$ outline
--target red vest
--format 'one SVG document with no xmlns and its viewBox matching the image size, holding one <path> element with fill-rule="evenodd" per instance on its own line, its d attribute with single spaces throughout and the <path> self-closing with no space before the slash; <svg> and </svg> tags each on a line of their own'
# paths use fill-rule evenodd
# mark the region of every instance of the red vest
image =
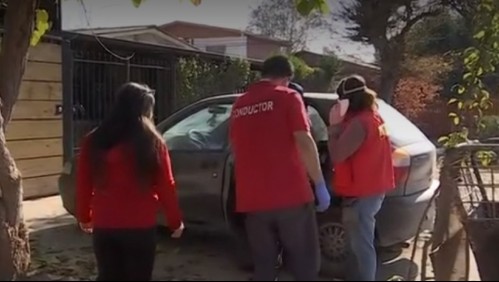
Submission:
<svg viewBox="0 0 499 282">
<path fill-rule="evenodd" d="M 334 167 L 333 188 L 336 195 L 347 197 L 366 197 L 388 192 L 395 187 L 393 163 L 392 162 L 392 151 L 390 143 L 383 120 L 376 111 L 369 110 L 346 116 L 343 125 L 345 127 L 354 119 L 360 120 L 364 126 L 366 133 L 364 142 L 354 154 L 344 161 L 335 165 Z"/>
</svg>

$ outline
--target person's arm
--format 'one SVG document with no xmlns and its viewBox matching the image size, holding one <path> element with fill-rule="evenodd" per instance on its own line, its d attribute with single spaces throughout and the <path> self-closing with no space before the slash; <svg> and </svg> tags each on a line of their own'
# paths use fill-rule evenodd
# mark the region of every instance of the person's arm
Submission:
<svg viewBox="0 0 499 282">
<path fill-rule="evenodd" d="M 354 120 L 342 131 L 340 125 L 333 125 L 329 127 L 329 132 L 328 149 L 330 156 L 330 158 L 334 165 L 336 163 L 342 162 L 354 154 L 360 147 L 364 141 L 366 135 L 366 131 L 361 121 L 359 120 Z"/>
<path fill-rule="evenodd" d="M 79 222 L 84 224 L 88 224 L 92 222 L 91 209 L 91 202 L 93 195 L 93 186 L 91 166 L 91 162 L 89 154 L 89 137 L 86 137 L 83 141 L 80 147 L 80 153 L 77 161 L 76 184 L 76 216 Z"/>
<path fill-rule="evenodd" d="M 297 94 L 293 94 L 289 99 L 288 112 L 288 120 L 292 130 L 297 147 L 301 156 L 302 161 L 306 169 L 309 176 L 316 185 L 324 181 L 320 166 L 320 163 L 318 155 L 318 151 L 314 140 L 310 132 L 310 123 L 302 100 Z"/>
<path fill-rule="evenodd" d="M 169 154 L 166 145 L 162 144 L 160 149 L 161 169 L 159 173 L 156 188 L 156 192 L 160 203 L 163 208 L 169 227 L 171 231 L 175 231 L 179 229 L 182 225 L 182 216 L 181 214 L 177 196 L 174 178 L 173 176 Z"/>
</svg>

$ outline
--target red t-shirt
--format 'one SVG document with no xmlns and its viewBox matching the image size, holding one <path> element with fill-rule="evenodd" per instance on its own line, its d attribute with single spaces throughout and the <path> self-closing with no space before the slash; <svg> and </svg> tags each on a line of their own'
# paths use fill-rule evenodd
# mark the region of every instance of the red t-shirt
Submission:
<svg viewBox="0 0 499 282">
<path fill-rule="evenodd" d="M 237 99 L 232 111 L 230 129 L 230 139 L 235 161 L 236 195 L 236 208 L 238 212 L 254 212 L 293 207 L 312 202 L 313 196 L 306 170 L 301 160 L 293 133 L 299 131 L 310 131 L 308 119 L 303 102 L 298 93 L 286 87 L 277 86 L 267 81 L 261 81 L 251 86 L 245 94 Z"/>
<path fill-rule="evenodd" d="M 87 137 L 82 144 L 77 167 L 77 219 L 84 223 L 92 222 L 94 227 L 99 228 L 148 228 L 156 225 L 159 208 L 162 207 L 171 230 L 179 229 L 182 220 L 175 189 L 175 184 L 173 176 L 167 146 L 163 145 L 161 151 L 162 172 L 157 176 L 156 185 L 147 190 L 140 188 L 134 167 L 134 160 L 130 159 L 130 154 L 124 153 L 130 150 L 126 144 L 118 145 L 108 151 L 105 157 L 105 175 L 102 187 L 94 188 L 91 171 L 91 164 L 88 153 L 89 137 Z"/>
</svg>

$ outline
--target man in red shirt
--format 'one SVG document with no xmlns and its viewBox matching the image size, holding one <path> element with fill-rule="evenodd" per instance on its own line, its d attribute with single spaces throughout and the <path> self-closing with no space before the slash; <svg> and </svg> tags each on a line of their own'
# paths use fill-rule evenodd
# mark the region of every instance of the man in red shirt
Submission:
<svg viewBox="0 0 499 282">
<path fill-rule="evenodd" d="M 280 250 L 278 244 L 283 247 L 286 261 L 297 281 L 315 281 L 318 277 L 320 255 L 314 205 L 314 190 L 310 187 L 308 175 L 315 183 L 315 192 L 318 203 L 317 210 L 324 211 L 329 207 L 330 197 L 320 167 L 316 145 L 310 133 L 310 127 L 303 102 L 298 93 L 287 87 L 293 75 L 293 69 L 288 59 L 283 56 L 274 56 L 264 62 L 262 73 L 263 79 L 249 87 L 248 91 L 236 101 L 231 115 L 230 138 L 235 160 L 236 192 L 236 207 L 238 212 L 246 213 L 246 230 L 252 252 L 255 270 L 253 281 L 273 281 L 277 276 L 275 265 Z"/>
</svg>

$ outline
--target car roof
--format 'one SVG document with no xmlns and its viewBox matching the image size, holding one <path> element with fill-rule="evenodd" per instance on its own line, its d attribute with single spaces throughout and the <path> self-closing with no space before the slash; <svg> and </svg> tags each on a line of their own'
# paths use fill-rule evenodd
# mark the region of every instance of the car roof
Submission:
<svg viewBox="0 0 499 282">
<path fill-rule="evenodd" d="M 322 100 L 338 100 L 338 95 L 334 93 L 328 93 L 322 92 L 324 93 L 316 92 L 305 92 L 304 95 L 305 99 Z M 243 95 L 245 93 L 235 93 L 231 94 L 224 94 L 216 95 L 200 100 L 199 102 L 209 101 L 223 99 L 235 99 Z"/>
</svg>

